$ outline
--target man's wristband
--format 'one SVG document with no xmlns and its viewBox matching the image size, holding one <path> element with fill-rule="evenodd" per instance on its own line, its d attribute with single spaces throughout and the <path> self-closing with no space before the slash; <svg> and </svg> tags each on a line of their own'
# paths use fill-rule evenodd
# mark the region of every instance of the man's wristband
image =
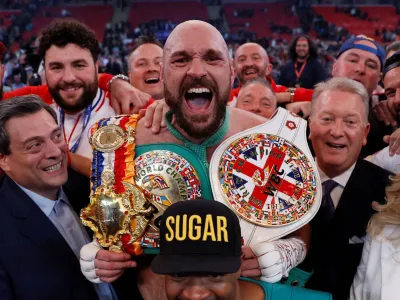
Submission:
<svg viewBox="0 0 400 300">
<path fill-rule="evenodd" d="M 116 75 L 113 77 L 112 78 L 108 83 L 108 88 L 111 93 L 111 85 L 113 81 L 117 79 L 121 79 L 129 83 L 129 78 L 126 76 L 122 74 L 117 74 L 119 75 Z"/>
<path fill-rule="evenodd" d="M 287 92 L 291 93 L 290 94 L 290 98 L 289 102 L 292 103 L 294 101 L 294 97 L 296 89 L 296 88 L 291 87 L 287 89 Z"/>
</svg>

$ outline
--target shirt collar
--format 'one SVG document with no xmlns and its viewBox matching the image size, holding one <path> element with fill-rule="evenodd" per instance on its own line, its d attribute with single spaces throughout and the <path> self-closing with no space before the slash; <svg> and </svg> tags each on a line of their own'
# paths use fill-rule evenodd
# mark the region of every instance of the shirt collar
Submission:
<svg viewBox="0 0 400 300">
<path fill-rule="evenodd" d="M 34 202 L 45 214 L 45 215 L 49 217 L 54 207 L 58 201 L 63 201 L 69 205 L 70 205 L 62 187 L 60 189 L 58 193 L 58 197 L 57 200 L 52 200 L 42 196 L 32 191 L 25 188 L 17 183 L 16 183 Z"/>
<path fill-rule="evenodd" d="M 356 163 L 355 163 L 343 173 L 333 178 L 329 178 L 319 167 L 317 161 L 317 166 L 320 176 L 321 180 L 321 183 L 323 183 L 328 180 L 331 179 L 338 183 L 340 185 L 344 188 L 346 185 L 355 167 Z"/>
</svg>

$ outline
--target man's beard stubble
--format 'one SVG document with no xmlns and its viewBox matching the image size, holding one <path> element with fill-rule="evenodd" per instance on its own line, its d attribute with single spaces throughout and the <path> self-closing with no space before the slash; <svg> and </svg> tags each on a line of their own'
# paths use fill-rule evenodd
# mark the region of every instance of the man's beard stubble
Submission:
<svg viewBox="0 0 400 300">
<path fill-rule="evenodd" d="M 58 84 L 55 88 L 48 87 L 49 91 L 53 98 L 56 103 L 65 111 L 71 113 L 76 113 L 81 111 L 87 107 L 92 104 L 96 96 L 98 88 L 98 80 L 96 73 L 92 82 L 83 84 L 83 93 L 73 104 L 69 103 L 63 99 L 60 93 L 60 88 L 82 86 L 82 84 L 78 83 L 72 83 L 70 84 L 66 83 L 62 84 Z"/>
<path fill-rule="evenodd" d="M 221 94 L 217 85 L 213 82 L 204 78 L 198 79 L 192 79 L 191 77 L 187 77 L 182 84 L 179 93 L 178 98 L 174 97 L 164 82 L 164 94 L 166 103 L 174 114 L 177 125 L 181 128 L 191 137 L 197 139 L 204 139 L 213 135 L 220 127 L 225 117 L 226 107 L 230 94 L 230 83 L 228 89 Z M 185 94 L 191 87 L 200 86 L 208 88 L 213 92 L 216 104 L 211 116 L 194 115 L 190 116 L 190 120 L 184 113 L 182 109 Z M 201 124 L 207 122 L 210 117 L 212 119 L 211 123 L 205 127 L 196 126 L 196 124 Z"/>
<path fill-rule="evenodd" d="M 255 65 L 250 65 L 252 66 L 247 66 L 243 67 L 242 71 L 236 75 L 239 81 L 242 85 L 245 84 L 246 80 L 244 78 L 245 75 L 244 75 L 246 71 L 250 69 L 254 69 L 255 70 L 257 74 L 257 78 L 261 78 L 265 79 L 265 77 L 264 77 L 266 73 L 267 65 L 263 66 L 261 70 Z"/>
</svg>

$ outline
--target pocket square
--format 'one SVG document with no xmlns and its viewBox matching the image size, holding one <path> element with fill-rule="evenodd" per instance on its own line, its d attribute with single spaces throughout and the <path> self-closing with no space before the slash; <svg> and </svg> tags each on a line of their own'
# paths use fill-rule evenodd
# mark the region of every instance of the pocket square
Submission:
<svg viewBox="0 0 400 300">
<path fill-rule="evenodd" d="M 366 236 L 362 237 L 361 238 L 357 236 L 353 236 L 353 237 L 349 239 L 349 244 L 360 244 L 364 243 L 364 242 L 366 238 Z"/>
</svg>

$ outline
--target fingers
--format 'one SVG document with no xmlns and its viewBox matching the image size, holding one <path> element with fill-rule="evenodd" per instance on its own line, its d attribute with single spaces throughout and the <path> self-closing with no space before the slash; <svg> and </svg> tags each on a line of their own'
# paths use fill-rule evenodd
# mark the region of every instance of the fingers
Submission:
<svg viewBox="0 0 400 300">
<path fill-rule="evenodd" d="M 111 96 L 110 97 L 110 102 L 111 106 L 114 110 L 116 114 L 117 115 L 121 114 L 121 107 L 119 103 L 115 97 Z"/>
<path fill-rule="evenodd" d="M 145 117 L 146 111 L 146 109 L 140 109 L 138 114 L 140 114 L 138 115 L 142 118 Z"/>
<path fill-rule="evenodd" d="M 161 128 L 161 124 L 164 118 L 164 113 L 163 115 L 164 108 L 163 110 L 163 105 L 158 105 L 155 109 L 154 113 L 153 118 L 152 132 L 155 133 L 159 133 L 159 132 Z"/>
<path fill-rule="evenodd" d="M 241 272 L 241 276 L 246 277 L 255 277 L 263 275 L 261 274 L 261 270 L 259 269 L 253 269 L 251 270 L 242 270 Z"/>
<path fill-rule="evenodd" d="M 378 103 L 374 108 L 376 114 L 378 119 L 384 122 L 387 126 L 391 125 L 396 126 L 396 121 L 393 116 L 388 107 L 388 103 L 387 100 L 386 100 Z"/>
<path fill-rule="evenodd" d="M 100 283 L 101 281 L 96 274 L 95 265 L 95 258 L 97 254 L 100 250 L 101 248 L 99 244 L 94 240 L 93 242 L 83 246 L 80 252 L 80 267 L 83 274 L 88 280 L 94 283 Z"/>
<path fill-rule="evenodd" d="M 247 259 L 255 258 L 256 256 L 252 249 L 253 248 L 247 247 L 242 247 L 242 259 L 246 260 Z"/>
<path fill-rule="evenodd" d="M 119 253 L 105 250 L 101 250 L 97 252 L 96 259 L 108 262 L 123 262 L 128 261 L 132 258 L 131 257 L 129 254 L 125 253 Z"/>
<path fill-rule="evenodd" d="M 155 102 L 148 107 L 146 108 L 145 112 L 144 121 L 145 119 L 144 125 L 145 127 L 150 128 L 153 124 L 153 116 L 154 116 L 157 105 Z"/>
<path fill-rule="evenodd" d="M 124 114 L 129 114 L 131 109 L 130 104 L 131 106 L 131 101 L 135 101 L 130 99 L 132 98 L 128 97 L 130 98 L 123 97 L 125 98 L 119 99 L 118 100 L 121 107 L 121 113 Z"/>
<path fill-rule="evenodd" d="M 105 261 L 96 259 L 95 262 L 95 268 L 98 269 L 97 272 L 98 275 L 99 273 L 99 271 L 107 270 L 112 271 L 118 270 L 119 271 L 129 268 L 133 268 L 137 266 L 135 261 L 126 261 L 122 262 L 116 261 L 109 262 L 111 261 Z"/>
<path fill-rule="evenodd" d="M 254 259 L 246 259 L 242 261 L 242 267 L 241 265 L 242 271 L 243 271 L 255 269 L 260 269 L 260 267 L 257 258 L 252 258 Z"/>
<path fill-rule="evenodd" d="M 389 155 L 392 156 L 395 154 L 399 155 L 400 153 L 400 129 L 398 129 L 390 136 L 389 141 Z"/>
<path fill-rule="evenodd" d="M 112 276 L 100 276 L 99 274 L 99 280 L 100 278 L 101 282 L 112 283 L 117 280 L 117 279 L 123 275 L 123 271 L 119 272 L 116 275 Z"/>
</svg>

